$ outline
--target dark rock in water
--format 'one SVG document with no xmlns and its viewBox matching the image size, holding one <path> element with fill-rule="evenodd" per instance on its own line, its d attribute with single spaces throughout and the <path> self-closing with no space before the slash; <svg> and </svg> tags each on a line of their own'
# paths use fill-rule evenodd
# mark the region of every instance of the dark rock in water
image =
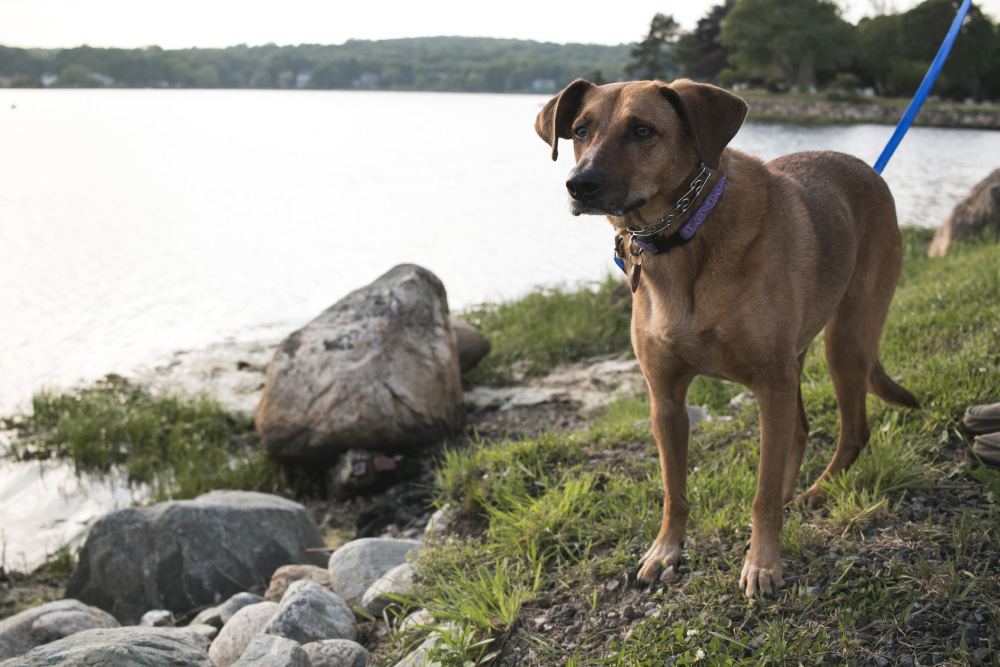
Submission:
<svg viewBox="0 0 1000 667">
<path fill-rule="evenodd" d="M 950 245 L 986 232 L 1000 240 L 1000 169 L 997 169 L 974 187 L 965 198 L 956 205 L 949 217 L 937 231 L 928 252 L 930 257 L 944 256 Z"/>
<path fill-rule="evenodd" d="M 87 630 L 36 648 L 21 656 L 1 663 L 3 667 L 79 667 L 99 665 L 103 667 L 213 667 L 207 653 L 192 640 L 185 630 L 173 628 L 154 628 L 143 626 L 134 626 L 120 628 Z"/>
<path fill-rule="evenodd" d="M 24 611 L 18 614 L 0 621 L 0 660 L 5 660 L 25 653 L 37 646 L 49 643 L 88 629 L 118 627 L 118 621 L 108 613 L 74 599 L 65 599 L 44 604 Z"/>
<path fill-rule="evenodd" d="M 297 503 L 275 496 L 249 492 L 215 491 L 193 500 L 168 502 L 146 508 L 118 511 L 104 517 L 93 526 L 81 551 L 78 565 L 67 585 L 67 595 L 110 612 L 123 623 L 134 624 L 149 609 L 168 609 L 177 614 L 218 602 L 253 587 L 263 590 L 275 570 L 282 565 L 297 563 L 323 564 L 327 559 L 321 537 L 307 509 Z"/>
<path fill-rule="evenodd" d="M 312 667 L 309 657 L 300 645 L 294 641 L 269 634 L 262 634 L 253 638 L 238 661 L 232 667 Z"/>
<path fill-rule="evenodd" d="M 461 373 L 464 375 L 477 365 L 480 360 L 488 354 L 491 348 L 491 340 L 471 324 L 462 319 L 453 317 L 450 320 L 451 327 L 456 339 Z"/>
<path fill-rule="evenodd" d="M 338 455 L 352 448 L 401 453 L 410 452 L 437 441 L 460 428 L 464 419 L 457 347 L 449 321 L 445 288 L 431 272 L 413 265 L 399 265 L 369 285 L 346 296 L 282 343 L 269 365 L 264 392 L 255 414 L 255 424 L 271 455 L 288 459 L 304 459 L 332 463 Z"/>
</svg>

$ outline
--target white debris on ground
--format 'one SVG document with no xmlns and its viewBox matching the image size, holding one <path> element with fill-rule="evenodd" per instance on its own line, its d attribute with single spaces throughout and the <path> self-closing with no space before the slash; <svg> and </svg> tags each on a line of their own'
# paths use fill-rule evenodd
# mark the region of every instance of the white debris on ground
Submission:
<svg viewBox="0 0 1000 667">
<path fill-rule="evenodd" d="M 526 379 L 514 386 L 497 388 L 487 387 L 475 387 L 463 393 L 464 403 L 471 409 L 481 410 L 523 407 L 550 402 L 570 402 L 578 404 L 581 414 L 590 414 L 609 402 L 623 396 L 645 393 L 647 388 L 636 358 L 614 357 L 561 365 L 544 377 Z"/>
</svg>

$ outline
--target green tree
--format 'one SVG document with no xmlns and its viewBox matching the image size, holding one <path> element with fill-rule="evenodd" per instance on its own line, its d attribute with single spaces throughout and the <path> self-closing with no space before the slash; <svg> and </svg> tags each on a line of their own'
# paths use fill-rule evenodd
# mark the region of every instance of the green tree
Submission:
<svg viewBox="0 0 1000 667">
<path fill-rule="evenodd" d="M 57 85 L 61 87 L 97 87 L 92 78 L 92 73 L 90 69 L 84 65 L 79 63 L 74 63 L 68 65 L 61 70 L 58 75 Z"/>
<path fill-rule="evenodd" d="M 706 15 L 698 21 L 694 30 L 683 34 L 679 37 L 673 49 L 673 56 L 682 67 L 685 75 L 694 79 L 705 80 L 715 79 L 727 63 L 728 50 L 718 42 L 722 27 L 722 22 L 735 4 L 735 0 L 726 0 L 723 4 L 712 7 Z"/>
<path fill-rule="evenodd" d="M 915 92 L 936 54 L 955 17 L 959 3 L 953 0 L 927 0 L 906 12 L 862 19 L 858 24 L 861 72 L 864 78 L 882 94 L 908 96 Z M 935 94 L 956 98 L 972 97 L 981 99 L 997 92 L 995 83 L 1000 59 L 1000 42 L 995 24 L 973 3 L 947 61 L 933 90 Z"/>
<path fill-rule="evenodd" d="M 671 45 L 676 41 L 679 30 L 679 26 L 673 17 L 657 13 L 653 18 L 646 38 L 634 46 L 630 52 L 631 61 L 625 66 L 625 72 L 630 76 L 640 79 L 651 79 L 672 78 L 675 72 L 672 66 L 670 56 Z"/>
<path fill-rule="evenodd" d="M 743 79 L 757 78 L 805 91 L 817 82 L 817 72 L 833 73 L 851 63 L 856 43 L 856 28 L 841 18 L 838 6 L 830 0 L 737 0 L 722 26 L 719 42 L 729 49 L 729 62 Z"/>
</svg>

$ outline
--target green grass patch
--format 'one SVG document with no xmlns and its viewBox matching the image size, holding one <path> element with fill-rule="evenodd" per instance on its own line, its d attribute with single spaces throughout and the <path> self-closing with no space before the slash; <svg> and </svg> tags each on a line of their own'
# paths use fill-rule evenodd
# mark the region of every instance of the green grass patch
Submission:
<svg viewBox="0 0 1000 667">
<path fill-rule="evenodd" d="M 291 495 L 294 490 L 286 472 L 266 456 L 248 421 L 236 419 L 213 400 L 204 396 L 155 396 L 117 376 L 110 377 L 73 393 L 41 392 L 32 399 L 32 413 L 17 420 L 19 436 L 13 444 L 14 454 L 19 457 L 70 458 L 80 471 L 106 473 L 114 469 L 124 470 L 130 481 L 150 485 L 154 499 L 190 498 L 214 489 L 242 489 Z"/>
<path fill-rule="evenodd" d="M 1000 474 L 981 467 L 959 468 L 960 450 L 969 443 L 955 428 L 967 405 L 1000 400 L 1000 245 L 974 244 L 953 248 L 944 259 L 927 259 L 928 231 L 905 229 L 905 267 L 883 336 L 880 356 L 887 371 L 915 393 L 926 409 L 911 412 L 869 398 L 870 443 L 850 470 L 825 485 L 826 503 L 819 511 L 787 507 L 782 543 L 787 585 L 776 597 L 748 603 L 736 588 L 751 527 L 759 450 L 759 416 L 753 407 L 697 428 L 690 443 L 688 496 L 692 509 L 681 580 L 635 593 L 619 587 L 611 594 L 607 583 L 635 571 L 637 561 L 660 527 L 662 492 L 655 443 L 645 419 L 649 403 L 642 397 L 621 400 L 580 431 L 548 434 L 533 440 L 485 442 L 446 456 L 434 486 L 438 504 L 455 504 L 476 515 L 484 529 L 477 539 L 423 550 L 419 564 L 426 583 L 418 602 L 434 609 L 478 596 L 484 609 L 501 606 L 482 584 L 503 580 L 524 610 L 516 620 L 497 611 L 487 615 L 502 622 L 467 624 L 465 652 L 453 640 L 445 664 L 480 664 L 512 642 L 532 645 L 538 665 L 716 665 L 873 664 L 906 656 L 955 664 L 997 664 L 997 623 L 1000 618 Z M 839 424 L 820 336 L 807 356 L 801 387 L 812 431 L 798 489 L 810 485 L 832 456 Z M 534 597 L 560 600 L 578 609 L 583 627 L 570 639 L 533 621 L 542 611 L 531 607 Z M 716 415 L 728 413 L 727 402 L 742 387 L 705 380 L 689 394 L 689 404 L 709 404 Z M 618 632 L 605 612 L 638 598 L 648 613 Z"/>
<path fill-rule="evenodd" d="M 610 275 L 602 282 L 571 289 L 565 287 L 538 289 L 517 300 L 481 306 L 458 314 L 491 339 L 492 351 L 471 372 L 467 380 L 477 383 L 497 385 L 509 384 L 519 378 L 545 375 L 554 365 L 609 353 L 630 353 L 630 315 L 628 299 L 613 303 L 611 295 L 622 281 Z"/>
</svg>

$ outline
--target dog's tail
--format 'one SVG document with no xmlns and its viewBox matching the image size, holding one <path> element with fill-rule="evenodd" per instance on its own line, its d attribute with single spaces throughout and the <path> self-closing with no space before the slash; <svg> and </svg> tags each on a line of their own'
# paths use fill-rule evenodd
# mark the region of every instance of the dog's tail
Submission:
<svg viewBox="0 0 1000 667">
<path fill-rule="evenodd" d="M 912 393 L 891 379 L 886 373 L 881 363 L 877 361 L 869 376 L 868 385 L 869 391 L 885 401 L 915 409 L 921 409 L 921 405 Z"/>
</svg>

